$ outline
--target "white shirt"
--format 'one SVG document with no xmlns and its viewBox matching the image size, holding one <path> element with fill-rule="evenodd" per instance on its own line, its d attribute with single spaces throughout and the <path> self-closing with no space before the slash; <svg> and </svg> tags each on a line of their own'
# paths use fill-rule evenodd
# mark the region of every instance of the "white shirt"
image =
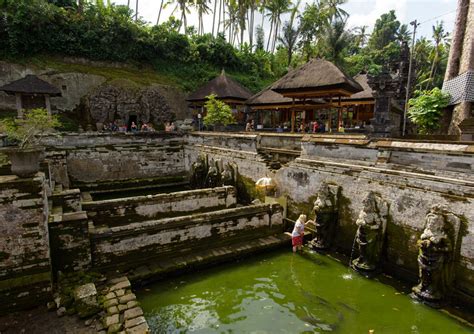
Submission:
<svg viewBox="0 0 474 334">
<path fill-rule="evenodd" d="M 297 237 L 303 235 L 304 231 L 304 227 L 305 227 L 304 223 L 303 223 L 298 219 L 295 224 L 294 228 L 292 232 L 292 237 Z"/>
</svg>

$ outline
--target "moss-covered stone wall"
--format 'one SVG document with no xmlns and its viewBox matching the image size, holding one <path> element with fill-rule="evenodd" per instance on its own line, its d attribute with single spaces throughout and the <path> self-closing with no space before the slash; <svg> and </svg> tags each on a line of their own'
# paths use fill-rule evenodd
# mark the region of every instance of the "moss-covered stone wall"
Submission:
<svg viewBox="0 0 474 334">
<path fill-rule="evenodd" d="M 0 176 L 0 301 L 0 313 L 23 308 L 44 302 L 51 297 L 51 269 L 49 257 L 49 248 L 47 222 L 48 211 L 47 206 L 47 200 L 44 188 L 45 182 L 45 175 L 39 172 L 34 178 L 19 178 L 15 176 Z"/>
</svg>

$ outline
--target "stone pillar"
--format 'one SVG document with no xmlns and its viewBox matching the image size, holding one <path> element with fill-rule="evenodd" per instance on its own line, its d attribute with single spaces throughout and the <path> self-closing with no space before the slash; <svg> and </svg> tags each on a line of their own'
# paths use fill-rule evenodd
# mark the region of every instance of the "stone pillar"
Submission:
<svg viewBox="0 0 474 334">
<path fill-rule="evenodd" d="M 373 91 L 373 95 L 375 99 L 374 116 L 371 120 L 371 124 L 369 128 L 369 133 L 374 137 L 398 137 L 401 133 L 401 125 L 400 120 L 404 117 L 402 116 L 396 115 L 392 109 L 392 101 L 396 95 L 399 87 L 399 83 L 397 79 L 394 80 L 386 68 L 382 73 L 376 76 L 368 76 L 368 83 Z"/>
<path fill-rule="evenodd" d="M 46 109 L 49 115 L 51 115 L 51 109 L 50 96 L 48 95 L 44 95 L 45 101 L 45 103 Z"/>
<path fill-rule="evenodd" d="M 19 309 L 23 309 L 42 304 L 51 299 L 51 272 L 48 227 L 48 201 L 45 190 L 46 181 L 44 173 L 38 173 L 34 178 L 20 178 L 12 175 L 0 176 L 0 227 L 0 301 L 0 314 Z"/>
<path fill-rule="evenodd" d="M 22 106 L 21 95 L 20 93 L 16 93 L 15 95 L 16 99 L 16 103 L 17 115 L 18 118 L 23 118 L 23 111 Z"/>
</svg>

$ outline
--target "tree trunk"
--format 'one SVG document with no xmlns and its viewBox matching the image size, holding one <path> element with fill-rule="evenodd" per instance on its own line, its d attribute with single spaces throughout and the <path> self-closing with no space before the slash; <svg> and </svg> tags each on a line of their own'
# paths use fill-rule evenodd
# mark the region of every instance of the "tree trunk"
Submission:
<svg viewBox="0 0 474 334">
<path fill-rule="evenodd" d="M 214 5 L 213 16 L 212 33 L 213 37 L 214 36 L 215 28 L 215 24 L 216 14 L 217 4 L 218 0 L 214 0 Z"/>
<path fill-rule="evenodd" d="M 272 41 L 272 34 L 274 22 L 272 18 L 271 22 L 270 32 L 268 38 L 266 50 L 268 53 L 270 45 L 270 43 L 271 39 Z"/>
<path fill-rule="evenodd" d="M 459 66 L 460 60 L 462 53 L 462 49 L 468 13 L 470 4 L 469 3 L 470 0 L 458 0 L 456 20 L 454 26 L 455 27 L 453 32 L 449 56 L 444 81 L 450 80 L 457 76 L 459 72 Z"/>
<path fill-rule="evenodd" d="M 138 10 L 139 0 L 136 0 L 136 4 L 135 15 L 135 22 L 137 22 L 138 18 Z"/>
<path fill-rule="evenodd" d="M 216 36 L 218 35 L 220 31 L 221 19 L 222 5 L 222 1 L 224 0 L 219 0 L 219 9 L 218 18 L 217 29 Z"/>
<path fill-rule="evenodd" d="M 164 2 L 164 0 L 161 0 L 161 2 L 158 15 L 156 25 L 160 24 L 159 23 L 160 18 Z"/>
</svg>

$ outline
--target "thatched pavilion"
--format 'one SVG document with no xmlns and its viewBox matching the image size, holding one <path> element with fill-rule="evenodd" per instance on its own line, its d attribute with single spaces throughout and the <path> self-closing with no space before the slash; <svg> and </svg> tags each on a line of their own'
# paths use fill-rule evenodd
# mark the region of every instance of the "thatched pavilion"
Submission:
<svg viewBox="0 0 474 334">
<path fill-rule="evenodd" d="M 297 112 L 308 113 L 307 118 L 311 119 L 315 118 L 313 114 L 315 109 L 327 107 L 329 105 L 322 99 L 311 99 L 303 101 L 296 101 L 293 105 L 293 100 L 278 93 L 272 90 L 271 85 L 249 98 L 246 103 L 249 107 L 249 112 L 254 114 L 254 118 L 258 124 L 263 124 L 263 118 L 266 117 L 270 122 L 272 128 L 278 125 L 284 124 L 291 121 L 291 112 L 292 108 Z"/>
<path fill-rule="evenodd" d="M 0 86 L 0 91 L 4 91 L 8 94 L 16 96 L 16 106 L 19 118 L 23 116 L 23 110 L 29 110 L 39 108 L 45 108 L 51 115 L 51 110 L 50 97 L 61 96 L 61 92 L 59 89 L 34 75 L 27 75 L 26 77 L 12 82 L 1 87 Z"/>
<path fill-rule="evenodd" d="M 326 60 L 320 59 L 312 59 L 307 63 L 300 67 L 290 72 L 273 84 L 271 88 L 274 91 L 292 99 L 293 105 L 296 98 L 303 101 L 314 98 L 324 98 L 329 99 L 329 103 L 333 105 L 334 99 L 337 99 L 338 105 L 338 128 L 342 123 L 342 116 L 341 101 L 342 97 L 348 97 L 363 90 L 360 84 L 346 74 L 334 64 Z M 294 131 L 295 123 L 295 110 L 292 109 L 291 123 L 292 132 Z M 331 128 L 331 115 L 329 112 L 329 128 Z"/>
<path fill-rule="evenodd" d="M 222 70 L 221 74 L 205 84 L 189 95 L 187 99 L 189 103 L 189 107 L 193 109 L 195 114 L 200 113 L 204 115 L 205 114 L 204 105 L 207 100 L 207 96 L 214 94 L 216 95 L 218 99 L 230 105 L 233 111 L 237 123 L 242 124 L 245 122 L 245 115 L 244 111 L 245 107 L 245 102 L 252 94 L 249 90 L 241 85 L 231 78 L 226 75 L 224 70 Z"/>
</svg>

